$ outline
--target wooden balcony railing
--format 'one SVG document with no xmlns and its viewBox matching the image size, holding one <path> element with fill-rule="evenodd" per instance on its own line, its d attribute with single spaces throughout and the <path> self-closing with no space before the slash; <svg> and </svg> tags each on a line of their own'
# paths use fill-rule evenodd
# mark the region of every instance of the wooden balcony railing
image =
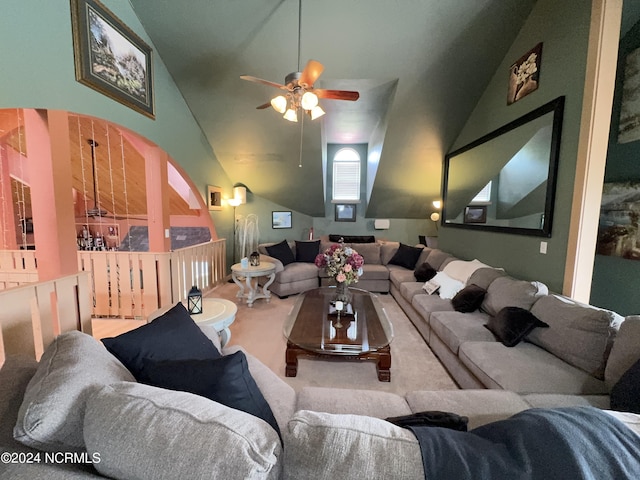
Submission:
<svg viewBox="0 0 640 480">
<path fill-rule="evenodd" d="M 44 350 L 59 333 L 74 330 L 80 330 L 91 335 L 91 297 L 89 287 L 89 274 L 84 272 L 79 273 L 44 282 L 36 282 L 0 291 L 0 360 L 0 364 L 4 363 L 5 356 L 11 354 L 26 354 L 39 360 Z"/>
<path fill-rule="evenodd" d="M 92 317 L 135 318 L 144 319 L 152 312 L 161 307 L 183 300 L 192 286 L 196 285 L 205 293 L 225 280 L 226 272 L 226 239 L 220 239 L 166 253 L 103 251 L 78 251 L 78 270 L 89 274 L 89 297 Z M 36 251 L 2 251 L 0 259 L 0 289 L 26 284 L 37 280 Z M 19 265 L 26 265 L 30 268 L 19 269 Z"/>
</svg>

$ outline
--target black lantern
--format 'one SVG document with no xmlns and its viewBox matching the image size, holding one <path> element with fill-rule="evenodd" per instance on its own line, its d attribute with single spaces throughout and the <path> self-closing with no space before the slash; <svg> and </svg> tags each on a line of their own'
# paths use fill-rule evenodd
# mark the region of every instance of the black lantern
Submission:
<svg viewBox="0 0 640 480">
<path fill-rule="evenodd" d="M 192 286 L 192 287 L 188 294 L 188 310 L 189 314 L 199 314 L 203 312 L 202 305 L 202 293 L 197 286 Z"/>
<path fill-rule="evenodd" d="M 260 264 L 260 256 L 258 252 L 256 251 L 254 251 L 250 256 L 250 265 L 253 266 L 259 266 Z"/>
</svg>

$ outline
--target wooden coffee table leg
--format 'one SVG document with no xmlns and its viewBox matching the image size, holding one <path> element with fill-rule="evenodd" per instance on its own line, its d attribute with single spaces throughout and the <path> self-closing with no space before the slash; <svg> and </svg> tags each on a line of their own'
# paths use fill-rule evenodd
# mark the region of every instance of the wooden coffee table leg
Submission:
<svg viewBox="0 0 640 480">
<path fill-rule="evenodd" d="M 288 342 L 285 355 L 286 359 L 286 369 L 285 373 L 286 377 L 294 377 L 297 375 L 298 359 L 298 353 L 299 351 L 296 346 Z"/>
<path fill-rule="evenodd" d="M 379 350 L 377 353 L 378 358 L 377 363 L 377 369 L 378 377 L 379 381 L 390 382 L 391 372 L 390 373 L 391 361 L 391 355 L 389 345 L 383 349 Z"/>
</svg>

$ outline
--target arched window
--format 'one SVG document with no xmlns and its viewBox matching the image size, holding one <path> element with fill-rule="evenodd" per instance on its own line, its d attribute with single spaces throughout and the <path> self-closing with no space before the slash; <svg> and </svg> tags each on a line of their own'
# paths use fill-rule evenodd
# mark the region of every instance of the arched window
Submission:
<svg viewBox="0 0 640 480">
<path fill-rule="evenodd" d="M 332 199 L 335 201 L 360 201 L 360 196 L 361 158 L 356 150 L 352 148 L 342 148 L 336 152 L 333 158 L 333 188 Z"/>
</svg>

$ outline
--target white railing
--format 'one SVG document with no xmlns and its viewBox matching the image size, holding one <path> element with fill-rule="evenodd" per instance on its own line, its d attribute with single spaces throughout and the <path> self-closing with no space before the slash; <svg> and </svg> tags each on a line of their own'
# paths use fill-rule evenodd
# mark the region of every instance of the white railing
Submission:
<svg viewBox="0 0 640 480">
<path fill-rule="evenodd" d="M 224 280 L 226 267 L 225 256 L 225 240 L 221 239 L 167 253 L 78 251 L 78 270 L 90 272 L 94 317 L 144 318 L 157 309 L 184 299 L 192 285 L 197 285 L 204 293 Z"/>
<path fill-rule="evenodd" d="M 205 293 L 226 279 L 226 239 L 221 239 L 165 253 L 105 251 L 78 251 L 78 270 L 89 274 L 91 312 L 93 317 L 144 318 L 157 309 L 185 299 L 192 285 L 196 285 Z M 0 292 L 4 289 L 32 283 L 38 280 L 35 251 L 0 251 Z"/>
<path fill-rule="evenodd" d="M 9 288 L 38 281 L 37 263 L 34 250 L 2 250 L 0 253 L 0 291 Z"/>
<path fill-rule="evenodd" d="M 39 360 L 44 350 L 58 334 L 72 330 L 80 330 L 91 335 L 91 313 L 89 281 L 89 273 L 79 272 L 79 273 L 44 282 L 37 282 L 0 291 L 0 364 L 4 363 L 5 356 L 12 354 L 29 355 Z"/>
</svg>

